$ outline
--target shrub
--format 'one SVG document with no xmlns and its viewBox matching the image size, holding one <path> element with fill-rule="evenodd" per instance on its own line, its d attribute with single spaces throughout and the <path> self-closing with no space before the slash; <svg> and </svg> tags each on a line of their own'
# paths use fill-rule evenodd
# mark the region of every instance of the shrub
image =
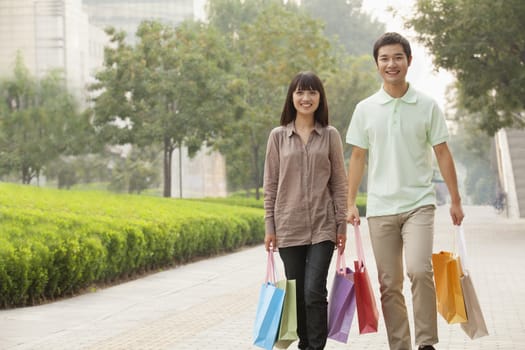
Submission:
<svg viewBox="0 0 525 350">
<path fill-rule="evenodd" d="M 110 282 L 150 270 L 186 262 L 196 258 L 233 250 L 243 245 L 262 242 L 264 235 L 263 211 L 258 209 L 195 201 L 132 195 L 121 195 L 91 191 L 63 191 L 0 183 L 0 306 L 7 307 L 32 304 L 77 292 L 93 283 Z"/>
</svg>

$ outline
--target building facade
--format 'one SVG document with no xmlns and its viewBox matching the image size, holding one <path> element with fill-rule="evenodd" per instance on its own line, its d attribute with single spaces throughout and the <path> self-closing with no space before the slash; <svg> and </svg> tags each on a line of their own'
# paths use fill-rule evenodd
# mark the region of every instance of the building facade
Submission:
<svg viewBox="0 0 525 350">
<path fill-rule="evenodd" d="M 145 20 L 153 20 L 174 26 L 185 20 L 194 18 L 194 5 L 193 0 L 83 0 L 84 9 L 88 14 L 90 23 L 102 29 L 104 29 L 110 26 L 127 33 L 126 37 L 129 42 L 134 43 L 135 33 L 140 23 Z"/>
<path fill-rule="evenodd" d="M 78 99 L 80 103 L 85 103 L 86 86 L 90 81 L 93 69 L 102 64 L 103 56 L 103 46 L 109 43 L 103 31 L 90 25 L 87 13 L 82 10 L 82 0 L 1 0 L 0 5 L 0 76 L 8 76 L 12 74 L 18 52 L 22 57 L 25 65 L 34 76 L 41 78 L 52 70 L 58 69 L 64 73 L 68 88 Z"/>
<path fill-rule="evenodd" d="M 12 75 L 17 53 L 20 53 L 26 66 L 33 75 L 40 78 L 51 70 L 58 69 L 64 73 L 69 91 L 76 96 L 81 105 L 86 105 L 88 98 L 87 86 L 94 81 L 94 73 L 103 66 L 104 47 L 110 43 L 104 29 L 109 26 L 126 31 L 129 43 L 134 43 L 135 33 L 142 20 L 154 20 L 174 26 L 186 19 L 202 18 L 203 0 L 133 0 L 0 0 L 0 78 Z M 183 149 L 182 173 L 183 197 L 226 196 L 226 180 L 224 159 L 220 154 L 202 151 L 193 159 L 187 158 L 187 152 Z M 173 162 L 173 174 L 180 174 L 178 156 L 175 151 Z M 180 197 L 178 177 L 174 182 L 172 197 Z M 196 17 L 197 7 L 200 15 Z"/>
</svg>

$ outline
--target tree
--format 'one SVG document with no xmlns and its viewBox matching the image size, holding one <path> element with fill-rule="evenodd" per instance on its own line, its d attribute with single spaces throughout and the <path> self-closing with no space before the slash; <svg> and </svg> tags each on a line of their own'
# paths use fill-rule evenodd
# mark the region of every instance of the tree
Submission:
<svg viewBox="0 0 525 350">
<path fill-rule="evenodd" d="M 327 75 L 325 86 L 329 106 L 330 118 L 330 123 L 338 129 L 344 140 L 354 109 L 358 102 L 378 90 L 380 85 L 380 79 L 375 66 L 372 55 L 360 56 L 349 56 L 342 53 L 336 56 L 337 65 L 334 71 Z M 345 144 L 345 158 L 349 159 L 350 154 L 350 146 Z"/>
<path fill-rule="evenodd" d="M 224 129 L 223 137 L 217 145 L 226 156 L 229 173 L 235 168 L 235 181 L 242 184 L 245 189 L 256 188 L 256 198 L 260 198 L 259 188 L 262 184 L 263 164 L 267 138 L 271 129 L 279 124 L 279 118 L 289 82 L 294 75 L 303 70 L 310 70 L 318 72 L 325 72 L 330 70 L 334 62 L 329 53 L 330 43 L 323 33 L 319 23 L 291 6 L 285 6 L 279 1 L 250 0 L 245 2 L 218 0 L 222 4 L 241 7 L 231 11 L 241 16 L 247 12 L 242 7 L 252 7 L 250 11 L 256 9 L 257 15 L 245 23 L 243 18 L 229 18 L 226 11 L 217 10 L 210 15 L 210 24 L 219 26 L 230 40 L 229 45 L 236 58 L 235 74 L 236 78 L 230 86 L 236 96 L 234 109 L 231 114 L 231 124 Z M 210 1 L 210 7 L 214 8 L 216 1 Z"/>
<path fill-rule="evenodd" d="M 79 108 L 74 98 L 67 90 L 63 74 L 59 71 L 51 71 L 41 81 L 32 76 L 24 65 L 22 57 L 18 55 L 15 64 L 14 73 L 12 77 L 5 80 L 0 84 L 0 94 L 3 98 L 0 109 L 0 171 L 5 174 L 16 172 L 20 174 L 22 183 L 27 184 L 39 176 L 46 166 L 61 155 L 77 154 L 84 150 L 89 139 L 92 129 L 85 114 L 79 113 Z"/>
<path fill-rule="evenodd" d="M 494 142 L 493 138 L 483 131 L 476 127 L 470 120 L 476 119 L 476 116 L 465 117 L 468 112 L 460 109 L 455 113 L 460 117 L 457 124 L 458 132 L 451 136 L 451 140 L 450 144 L 455 156 L 460 163 L 464 165 L 466 172 L 464 187 L 465 185 L 466 194 L 470 199 L 472 204 L 481 205 L 493 204 L 497 195 L 497 171 L 492 163 Z"/>
<path fill-rule="evenodd" d="M 492 135 L 501 127 L 523 127 L 525 123 L 525 55 L 525 3 L 521 0 L 418 0 L 412 18 L 408 19 L 407 24 L 417 31 L 418 39 L 432 52 L 436 66 L 454 71 L 459 82 L 459 91 L 462 104 L 477 118 L 473 120 L 479 128 Z"/>
<path fill-rule="evenodd" d="M 325 34 L 334 41 L 336 45 L 342 44 L 348 54 L 356 55 L 371 54 L 373 43 L 385 30 L 385 25 L 371 18 L 369 14 L 363 12 L 362 7 L 362 0 L 302 0 L 302 5 L 312 17 L 321 20 L 325 26 Z"/>
<path fill-rule="evenodd" d="M 94 100 L 94 121 L 99 129 L 99 135 L 107 142 L 115 144 L 124 144 L 129 143 L 141 147 L 158 144 L 163 151 L 164 183 L 163 195 L 167 197 L 171 196 L 171 163 L 173 151 L 185 145 L 189 147 L 190 155 L 195 153 L 200 147 L 202 143 L 213 139 L 222 124 L 221 119 L 228 100 L 227 92 L 229 61 L 229 55 L 221 37 L 216 32 L 203 24 L 189 21 L 182 24 L 175 29 L 154 21 L 144 21 L 137 30 L 138 44 L 133 47 L 125 43 L 125 33 L 107 29 L 114 47 L 106 47 L 104 69 L 96 75 L 98 81 L 91 89 L 101 92 Z"/>
<path fill-rule="evenodd" d="M 159 185 L 158 161 L 159 154 L 156 148 L 142 148 L 134 147 L 126 157 L 116 157 L 111 170 L 112 172 L 111 180 L 108 188 L 113 191 L 122 192 L 135 193 L 139 194 L 145 190 Z"/>
</svg>

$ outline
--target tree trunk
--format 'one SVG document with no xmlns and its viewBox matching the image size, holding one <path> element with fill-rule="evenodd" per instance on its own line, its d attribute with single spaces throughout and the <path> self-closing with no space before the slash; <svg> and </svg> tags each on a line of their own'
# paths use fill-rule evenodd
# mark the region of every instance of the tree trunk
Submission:
<svg viewBox="0 0 525 350">
<path fill-rule="evenodd" d="M 183 198 L 183 194 L 182 189 L 183 191 L 182 180 L 182 148 L 180 143 L 179 146 L 179 185 L 179 197 L 182 198 Z"/>
<path fill-rule="evenodd" d="M 259 169 L 258 165 L 259 165 L 258 159 L 259 154 L 258 153 L 259 149 L 259 145 L 255 144 L 254 144 L 252 148 L 253 156 L 253 160 L 254 162 L 253 167 L 254 171 L 253 176 L 253 182 L 256 188 L 255 189 L 255 197 L 258 201 L 260 198 L 259 187 L 260 178 Z"/>
<path fill-rule="evenodd" d="M 22 183 L 25 184 L 29 184 L 32 178 L 31 171 L 30 167 L 22 166 Z"/>
<path fill-rule="evenodd" d="M 163 197 L 171 197 L 171 174 L 172 156 L 173 148 L 168 137 L 164 139 L 163 160 L 163 171 L 164 175 L 163 192 Z"/>
</svg>

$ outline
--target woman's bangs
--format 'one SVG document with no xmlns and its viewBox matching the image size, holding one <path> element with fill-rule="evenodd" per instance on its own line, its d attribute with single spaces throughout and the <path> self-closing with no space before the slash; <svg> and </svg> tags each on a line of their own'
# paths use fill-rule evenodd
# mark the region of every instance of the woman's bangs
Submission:
<svg viewBox="0 0 525 350">
<path fill-rule="evenodd" d="M 319 84 L 317 80 L 314 76 L 307 74 L 303 74 L 305 75 L 300 76 L 297 83 L 297 87 L 296 90 L 303 91 L 308 90 L 321 91 L 320 88 Z"/>
</svg>

